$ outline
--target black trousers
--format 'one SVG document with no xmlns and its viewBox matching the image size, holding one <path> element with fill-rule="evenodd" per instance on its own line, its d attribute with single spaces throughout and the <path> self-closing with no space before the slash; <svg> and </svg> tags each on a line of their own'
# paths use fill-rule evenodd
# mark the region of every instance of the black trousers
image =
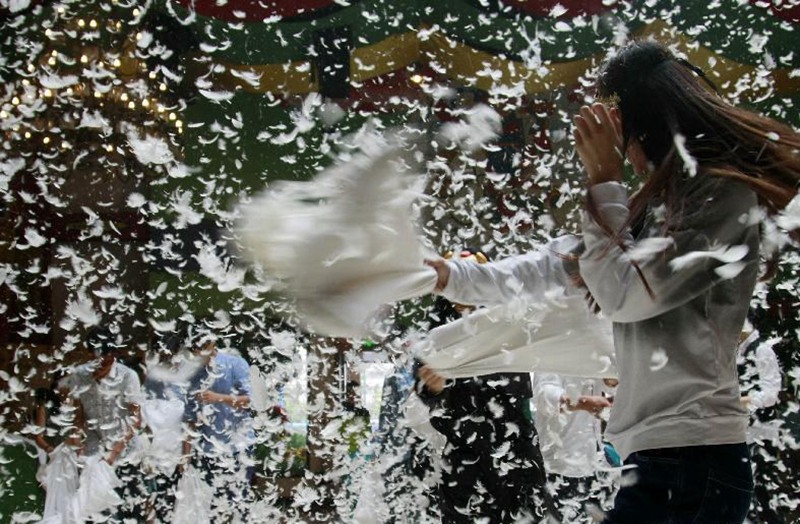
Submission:
<svg viewBox="0 0 800 524">
<path fill-rule="evenodd" d="M 745 443 L 728 445 L 700 446 L 648 450 L 632 454 L 624 463 L 637 466 L 623 474 L 622 485 L 616 497 L 613 508 L 608 514 L 603 524 L 741 524 L 745 519 L 749 509 L 754 488 L 748 448 Z"/>
<path fill-rule="evenodd" d="M 203 480 L 213 488 L 214 492 L 211 507 L 211 520 L 213 524 L 227 522 L 232 514 L 237 513 L 242 521 L 246 521 L 249 516 L 250 506 L 253 501 L 251 483 L 253 476 L 253 467 L 240 462 L 246 458 L 235 452 L 232 456 L 215 456 L 201 455 L 195 459 L 195 465 L 203 475 Z"/>
</svg>

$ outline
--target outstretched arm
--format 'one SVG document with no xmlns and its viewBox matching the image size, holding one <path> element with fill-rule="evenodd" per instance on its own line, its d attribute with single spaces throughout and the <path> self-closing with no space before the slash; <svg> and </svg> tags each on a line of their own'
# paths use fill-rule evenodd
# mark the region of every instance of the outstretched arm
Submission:
<svg viewBox="0 0 800 524">
<path fill-rule="evenodd" d="M 522 255 L 507 258 L 499 261 L 482 264 L 466 261 L 427 261 L 437 271 L 438 277 L 436 291 L 452 302 L 468 305 L 505 305 L 516 302 L 542 302 L 552 293 L 556 294 L 562 291 L 572 292 L 573 284 L 564 262 L 580 247 L 580 240 L 574 236 L 564 236 L 553 240 L 539 249 Z"/>
</svg>

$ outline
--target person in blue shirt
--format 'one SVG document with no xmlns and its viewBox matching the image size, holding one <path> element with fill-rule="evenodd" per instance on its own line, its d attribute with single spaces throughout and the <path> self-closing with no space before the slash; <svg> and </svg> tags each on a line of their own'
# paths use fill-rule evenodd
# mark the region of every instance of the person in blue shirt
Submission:
<svg viewBox="0 0 800 524">
<path fill-rule="evenodd" d="M 214 488 L 214 499 L 212 503 L 212 516 L 232 515 L 237 510 L 245 519 L 250 495 L 250 484 L 254 471 L 253 450 L 255 438 L 250 410 L 251 390 L 249 375 L 249 364 L 239 356 L 218 351 L 216 337 L 207 331 L 192 343 L 192 353 L 200 360 L 200 370 L 190 379 L 184 419 L 190 428 L 190 437 L 184 444 L 185 455 L 193 454 L 195 464 L 204 474 L 205 481 Z"/>
</svg>

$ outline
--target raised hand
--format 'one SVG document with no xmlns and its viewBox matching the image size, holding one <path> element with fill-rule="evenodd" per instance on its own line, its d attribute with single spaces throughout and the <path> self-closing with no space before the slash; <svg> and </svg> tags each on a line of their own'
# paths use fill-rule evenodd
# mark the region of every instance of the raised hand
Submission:
<svg viewBox="0 0 800 524">
<path fill-rule="evenodd" d="M 597 103 L 590 106 L 583 106 L 579 114 L 574 117 L 575 127 L 573 133 L 577 151 L 586 171 L 589 184 L 594 184 L 611 181 L 621 181 L 623 159 L 621 127 L 618 111 L 610 109 L 603 104 Z"/>
</svg>

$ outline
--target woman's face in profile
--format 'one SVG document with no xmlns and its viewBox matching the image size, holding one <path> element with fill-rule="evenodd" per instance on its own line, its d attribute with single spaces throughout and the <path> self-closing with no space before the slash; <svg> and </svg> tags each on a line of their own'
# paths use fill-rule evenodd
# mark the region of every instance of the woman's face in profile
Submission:
<svg viewBox="0 0 800 524">
<path fill-rule="evenodd" d="M 652 169 L 652 165 L 648 160 L 641 145 L 638 140 L 631 138 L 627 147 L 626 156 L 637 176 L 644 178 L 648 176 Z"/>
</svg>

